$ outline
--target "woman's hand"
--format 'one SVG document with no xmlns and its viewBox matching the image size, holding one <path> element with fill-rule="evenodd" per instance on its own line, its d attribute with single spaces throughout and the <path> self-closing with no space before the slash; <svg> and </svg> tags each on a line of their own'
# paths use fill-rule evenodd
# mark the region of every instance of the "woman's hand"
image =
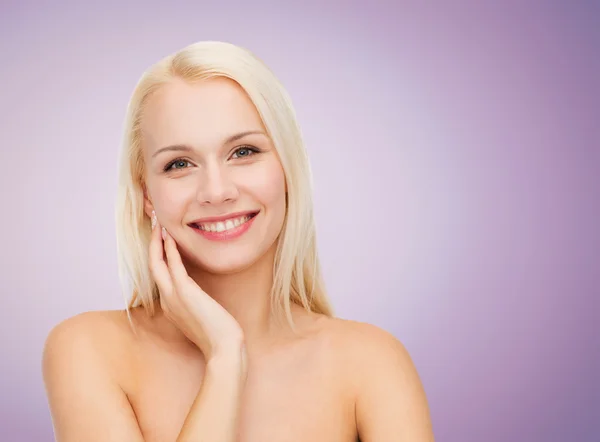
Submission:
<svg viewBox="0 0 600 442">
<path fill-rule="evenodd" d="M 196 282 L 189 276 L 184 266 L 175 241 L 167 231 L 160 226 L 153 211 L 152 223 L 153 227 L 149 249 L 149 260 L 150 270 L 160 292 L 160 304 L 164 313 L 191 341 L 197 345 L 204 355 L 207 363 L 215 359 L 241 356 L 244 366 L 244 336 L 241 327 L 229 312 L 200 288 Z M 166 255 L 166 262 L 163 255 L 163 250 Z"/>
</svg>

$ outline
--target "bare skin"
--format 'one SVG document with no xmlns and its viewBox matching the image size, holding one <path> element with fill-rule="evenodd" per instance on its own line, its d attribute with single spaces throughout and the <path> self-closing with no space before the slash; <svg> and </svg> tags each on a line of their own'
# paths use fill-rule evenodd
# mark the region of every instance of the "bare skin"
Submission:
<svg viewBox="0 0 600 442">
<path fill-rule="evenodd" d="M 149 249 L 149 266 L 160 293 L 156 316 L 150 318 L 140 307 L 132 312 L 135 335 L 124 311 L 89 312 L 64 321 L 51 331 L 44 350 L 43 371 L 57 442 L 129 441 L 291 442 L 300 441 L 354 442 L 359 435 L 362 442 L 432 442 L 433 438 L 426 399 L 418 376 L 406 350 L 391 334 L 367 324 L 326 317 L 294 306 L 292 311 L 297 333 L 273 319 L 269 306 L 276 241 L 284 221 L 287 191 L 281 162 L 251 101 L 232 81 L 219 79 L 191 85 L 178 81 L 163 87 L 148 100 L 141 125 L 145 163 L 144 210 L 155 222 Z M 250 211 L 256 214 L 248 231 L 231 242 L 212 241 L 189 224 Z"/>
<path fill-rule="evenodd" d="M 306 313 L 296 307 L 294 316 L 299 325 L 299 336 L 272 343 L 248 354 L 248 375 L 241 404 L 239 434 L 239 442 L 277 441 L 354 442 L 359 434 L 362 441 L 433 441 L 427 404 L 418 376 L 408 355 L 399 342 L 385 331 L 367 324 Z M 203 380 L 205 361 L 201 353 L 160 312 L 152 319 L 139 308 L 132 311 L 137 336 L 132 333 L 125 311 L 88 312 L 61 323 L 50 336 L 45 369 L 58 441 L 91 439 L 89 430 L 98 425 L 97 434 L 105 434 L 100 440 L 161 442 L 175 441 Z M 61 439 L 61 432 L 82 436 Z M 76 424 L 81 425 L 81 434 L 70 427 Z M 92 423 L 77 414 L 85 411 Z M 112 427 L 110 434 L 101 432 L 107 425 Z M 69 356 L 77 357 L 77 362 L 70 361 Z"/>
</svg>

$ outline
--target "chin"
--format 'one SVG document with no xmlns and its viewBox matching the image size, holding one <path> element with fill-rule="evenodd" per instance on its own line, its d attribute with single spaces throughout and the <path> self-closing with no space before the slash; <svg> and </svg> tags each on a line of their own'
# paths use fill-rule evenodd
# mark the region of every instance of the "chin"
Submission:
<svg viewBox="0 0 600 442">
<path fill-rule="evenodd" d="M 239 253 L 226 253 L 218 253 L 211 257 L 196 257 L 195 262 L 198 268 L 208 273 L 216 275 L 226 275 L 239 273 L 251 267 L 262 258 L 255 253 L 247 253 L 243 254 Z"/>
<path fill-rule="evenodd" d="M 192 251 L 188 250 L 181 250 L 182 257 L 186 265 L 206 273 L 217 275 L 225 275 L 238 273 L 250 268 L 264 259 L 273 258 L 277 241 L 260 244 L 245 243 L 247 244 L 235 243 L 226 244 L 222 243 L 202 247 L 201 253 L 196 246 Z"/>
</svg>

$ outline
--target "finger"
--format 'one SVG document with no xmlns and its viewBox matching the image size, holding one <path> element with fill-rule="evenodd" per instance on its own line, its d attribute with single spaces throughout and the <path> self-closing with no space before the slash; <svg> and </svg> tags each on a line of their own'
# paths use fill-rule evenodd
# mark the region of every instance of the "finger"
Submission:
<svg viewBox="0 0 600 442">
<path fill-rule="evenodd" d="M 183 264 L 181 257 L 174 239 L 165 229 L 163 234 L 165 238 L 164 241 L 164 247 L 167 258 L 167 266 L 171 275 L 171 279 L 177 291 L 185 283 L 189 276 L 185 267 Z"/>
<path fill-rule="evenodd" d="M 151 240 L 149 246 L 149 265 L 151 273 L 161 293 L 167 296 L 172 292 L 173 286 L 170 273 L 167 264 L 164 259 L 164 254 L 163 243 L 160 232 L 161 228 L 160 224 L 157 222 L 151 234 Z"/>
</svg>

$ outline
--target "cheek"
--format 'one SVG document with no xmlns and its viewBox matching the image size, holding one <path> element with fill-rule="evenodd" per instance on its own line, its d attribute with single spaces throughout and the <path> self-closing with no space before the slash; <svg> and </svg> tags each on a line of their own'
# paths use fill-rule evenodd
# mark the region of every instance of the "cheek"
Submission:
<svg viewBox="0 0 600 442">
<path fill-rule="evenodd" d="M 154 205 L 163 215 L 163 219 L 179 216 L 191 197 L 193 197 L 194 191 L 193 186 L 183 184 L 185 179 L 180 180 L 162 180 L 157 182 L 150 188 Z"/>
<path fill-rule="evenodd" d="M 253 174 L 253 178 L 247 181 L 247 187 L 249 191 L 258 201 L 262 205 L 271 211 L 285 208 L 285 177 L 282 168 L 278 161 L 273 160 L 261 164 Z"/>
</svg>

